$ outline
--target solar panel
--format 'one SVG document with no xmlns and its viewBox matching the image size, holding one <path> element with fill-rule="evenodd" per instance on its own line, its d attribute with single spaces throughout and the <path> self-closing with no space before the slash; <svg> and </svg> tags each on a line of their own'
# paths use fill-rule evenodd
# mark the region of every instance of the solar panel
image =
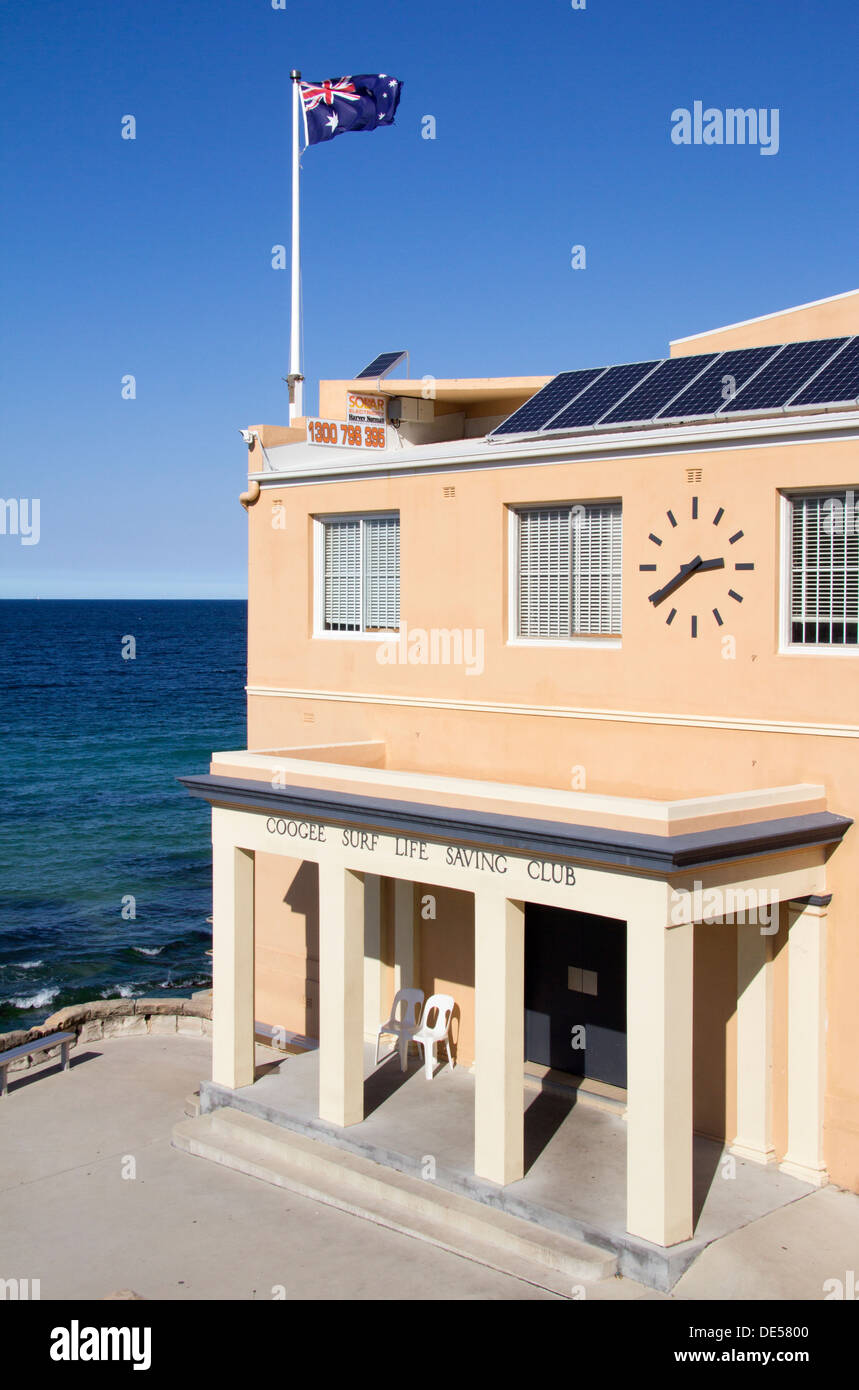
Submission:
<svg viewBox="0 0 859 1390">
<path fill-rule="evenodd" d="M 811 375 L 821 367 L 846 340 L 846 338 L 789 343 L 730 401 L 723 406 L 721 413 L 725 414 L 753 410 L 780 409 L 801 388 Z"/>
<path fill-rule="evenodd" d="M 730 392 L 739 390 L 742 385 L 778 351 L 777 347 L 768 346 L 745 349 L 737 349 L 723 352 L 701 376 L 690 384 L 680 395 L 656 414 L 658 419 L 680 419 L 713 414 L 723 406 L 730 397 Z"/>
<path fill-rule="evenodd" d="M 604 371 L 601 367 L 560 373 L 491 433 L 495 435 L 539 430 L 560 410 L 576 398 Z"/>
<path fill-rule="evenodd" d="M 643 377 L 657 365 L 656 361 L 643 362 L 619 365 L 608 368 L 594 385 L 569 405 L 548 424 L 547 429 L 552 430 L 582 427 L 596 423 L 624 395 L 639 383 Z"/>
<path fill-rule="evenodd" d="M 371 378 L 380 379 L 388 375 L 407 355 L 406 351 L 381 353 L 352 380 Z"/>
<path fill-rule="evenodd" d="M 724 419 L 747 412 L 792 410 L 814 405 L 859 404 L 859 335 L 724 351 L 561 373 L 492 432 L 493 437 L 524 433 L 552 433 L 596 426 L 605 427 L 629 423 L 658 424 L 708 417 Z"/>
<path fill-rule="evenodd" d="M 666 360 L 622 401 L 600 420 L 600 424 L 625 423 L 635 421 L 649 421 L 698 375 L 714 360 L 715 353 Z"/>
<path fill-rule="evenodd" d="M 790 400 L 790 406 L 830 403 L 853 402 L 859 399 L 859 338 L 854 337 L 801 392 Z"/>
</svg>

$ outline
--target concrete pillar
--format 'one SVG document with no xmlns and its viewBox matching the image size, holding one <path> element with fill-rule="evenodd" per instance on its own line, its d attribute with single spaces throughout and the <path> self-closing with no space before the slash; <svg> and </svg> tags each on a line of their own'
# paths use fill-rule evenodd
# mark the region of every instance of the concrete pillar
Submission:
<svg viewBox="0 0 859 1390">
<path fill-rule="evenodd" d="M 383 997 L 382 926 L 382 879 L 378 875 L 364 874 L 364 1039 L 375 1041 L 379 1025 L 387 1019 L 390 1000 Z"/>
<path fill-rule="evenodd" d="M 361 1122 L 364 1117 L 363 1080 L 364 1008 L 364 883 L 361 875 L 334 864 L 322 863 L 319 874 L 319 965 L 320 987 L 319 1098 L 319 1116 L 341 1127 Z"/>
<path fill-rule="evenodd" d="M 414 884 L 411 880 L 395 879 L 394 884 L 394 992 L 402 988 L 417 987 L 417 947 L 415 931 Z"/>
<path fill-rule="evenodd" d="M 627 1120 L 627 1231 L 661 1246 L 671 1246 L 693 1235 L 692 1101 L 693 1097 L 693 924 L 667 927 L 667 913 L 653 908 L 627 921 L 627 1005 L 628 1097 Z"/>
<path fill-rule="evenodd" d="M 786 1173 L 816 1186 L 823 1186 L 828 1182 L 823 1149 L 826 1022 L 826 917 L 830 896 L 815 896 L 788 903 L 788 1149 L 780 1168 Z"/>
<path fill-rule="evenodd" d="M 776 1156 L 772 1141 L 772 1080 L 773 1058 L 772 1047 L 773 1001 L 771 936 L 762 932 L 760 924 L 738 924 L 737 931 L 737 1133 L 730 1151 L 742 1158 L 761 1164 L 773 1162 Z"/>
<path fill-rule="evenodd" d="M 524 1177 L 524 905 L 489 890 L 475 892 L 474 905 L 475 929 L 475 1174 L 480 1177 L 505 1186 Z"/>
<path fill-rule="evenodd" d="M 213 845 L 213 1049 L 212 1078 L 218 1084 L 233 1089 L 253 1084 L 254 1079 L 254 853 L 217 840 Z"/>
</svg>

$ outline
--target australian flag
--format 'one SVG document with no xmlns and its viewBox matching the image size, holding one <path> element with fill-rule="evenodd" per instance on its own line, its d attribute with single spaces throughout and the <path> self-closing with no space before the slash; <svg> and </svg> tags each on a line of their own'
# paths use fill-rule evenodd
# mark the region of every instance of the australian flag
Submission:
<svg viewBox="0 0 859 1390">
<path fill-rule="evenodd" d="M 394 123 L 394 114 L 399 104 L 402 82 L 385 74 L 349 76 L 316 83 L 301 81 L 300 86 L 308 145 L 329 140 L 342 133 L 369 130 Z"/>
</svg>

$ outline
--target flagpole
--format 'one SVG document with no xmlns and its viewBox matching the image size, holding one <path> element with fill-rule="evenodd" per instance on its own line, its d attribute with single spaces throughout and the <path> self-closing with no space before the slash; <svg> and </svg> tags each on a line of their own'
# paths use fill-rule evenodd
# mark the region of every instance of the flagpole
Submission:
<svg viewBox="0 0 859 1390">
<path fill-rule="evenodd" d="M 293 123 L 292 173 L 292 247 L 291 320 L 289 366 L 287 380 L 289 388 L 289 418 L 291 423 L 298 417 L 303 416 L 303 377 L 301 373 L 300 274 L 299 158 L 300 148 L 299 126 L 301 117 L 300 100 L 300 86 L 301 72 L 292 69 L 293 95 L 292 109 Z"/>
</svg>

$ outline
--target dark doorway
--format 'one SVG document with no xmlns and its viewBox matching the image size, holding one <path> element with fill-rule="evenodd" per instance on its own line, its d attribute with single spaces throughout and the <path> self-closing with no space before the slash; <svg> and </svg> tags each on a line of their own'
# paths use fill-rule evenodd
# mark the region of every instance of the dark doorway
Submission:
<svg viewBox="0 0 859 1390">
<path fill-rule="evenodd" d="M 530 1061 L 625 1088 L 627 1079 L 626 1040 L 626 923 L 619 920 L 532 904 L 525 904 L 525 1057 Z"/>
</svg>

